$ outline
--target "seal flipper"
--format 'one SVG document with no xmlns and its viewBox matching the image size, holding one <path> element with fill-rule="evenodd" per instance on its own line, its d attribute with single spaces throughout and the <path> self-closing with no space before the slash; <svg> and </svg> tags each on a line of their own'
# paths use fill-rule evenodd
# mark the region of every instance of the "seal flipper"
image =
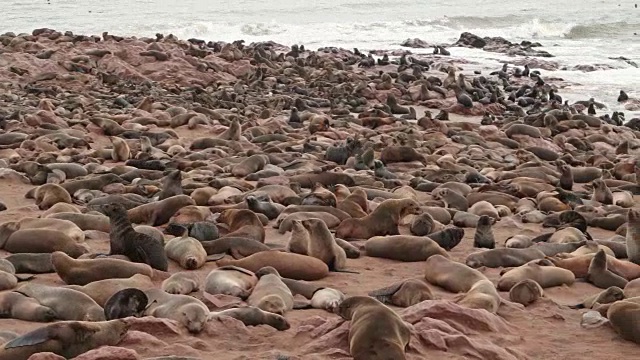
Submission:
<svg viewBox="0 0 640 360">
<path fill-rule="evenodd" d="M 31 280 L 36 278 L 36 276 L 31 274 L 15 274 L 14 276 L 17 278 L 19 282 L 22 282 Z"/>
<path fill-rule="evenodd" d="M 226 255 L 226 253 L 219 253 L 215 254 L 212 254 L 207 256 L 206 258 L 206 262 L 210 262 L 219 260 L 225 257 Z"/>
<path fill-rule="evenodd" d="M 543 242 L 547 242 L 549 239 L 554 233 L 549 233 L 541 235 L 538 236 L 533 239 L 532 240 L 533 243 Z"/>
<path fill-rule="evenodd" d="M 39 328 L 10 341 L 4 345 L 4 349 L 7 349 L 23 347 L 37 345 L 45 342 L 51 340 L 55 339 L 51 330 L 51 326 L 44 326 L 46 327 Z"/>
<path fill-rule="evenodd" d="M 404 282 L 398 282 L 400 283 L 393 284 L 387 287 L 372 291 L 368 293 L 368 295 L 375 298 L 383 303 L 390 304 L 391 302 L 391 296 L 395 294 L 400 288 Z"/>
</svg>

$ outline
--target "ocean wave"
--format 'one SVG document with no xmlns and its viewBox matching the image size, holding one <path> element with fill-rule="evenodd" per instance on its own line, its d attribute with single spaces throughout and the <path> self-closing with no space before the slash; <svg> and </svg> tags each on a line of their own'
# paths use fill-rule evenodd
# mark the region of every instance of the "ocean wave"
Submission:
<svg viewBox="0 0 640 360">
<path fill-rule="evenodd" d="M 630 35 L 639 30 L 640 24 L 632 24 L 625 22 L 614 22 L 610 23 L 600 23 L 585 25 L 576 25 L 563 35 L 569 39 L 603 38 L 622 35 Z"/>
<path fill-rule="evenodd" d="M 268 24 L 262 23 L 258 23 L 254 24 L 246 24 L 241 27 L 241 33 L 245 35 L 254 36 L 264 36 L 275 35 L 280 34 L 286 32 L 286 29 L 275 23 Z"/>
</svg>

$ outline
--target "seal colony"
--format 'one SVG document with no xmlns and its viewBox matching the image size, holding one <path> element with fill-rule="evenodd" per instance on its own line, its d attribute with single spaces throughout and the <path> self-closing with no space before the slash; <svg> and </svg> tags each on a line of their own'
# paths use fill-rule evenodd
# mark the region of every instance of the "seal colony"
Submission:
<svg viewBox="0 0 640 360">
<path fill-rule="evenodd" d="M 324 358 L 331 354 L 358 359 L 446 358 L 480 354 L 485 358 L 523 359 L 535 351 L 537 358 L 581 356 L 587 349 L 597 357 L 606 340 L 615 336 L 617 357 L 637 355 L 640 276 L 640 212 L 634 200 L 639 191 L 640 118 L 624 123 L 624 113 L 609 114 L 593 98 L 570 105 L 559 96 L 564 82 L 549 78 L 532 64 L 505 66 L 484 76 L 449 47 L 431 55 L 385 54 L 379 61 L 354 49 L 287 47 L 270 42 L 256 44 L 208 42 L 158 34 L 156 38 L 125 38 L 104 33 L 100 38 L 37 28 L 32 34 L 0 34 L 0 202 L 0 329 L 0 359 L 28 359 L 31 354 L 48 351 L 70 358 L 106 345 L 138 353 L 138 357 L 181 355 L 207 359 L 267 356 L 271 358 Z M 598 311 L 613 326 L 583 330 L 578 341 L 574 334 L 583 309 Z M 467 338 L 458 343 L 421 335 L 435 327 L 444 334 Z M 565 322 L 550 322 L 539 314 L 548 312 Z M 536 335 L 533 340 L 517 334 L 530 328 Z M 252 338 L 251 350 L 237 343 Z"/>
</svg>

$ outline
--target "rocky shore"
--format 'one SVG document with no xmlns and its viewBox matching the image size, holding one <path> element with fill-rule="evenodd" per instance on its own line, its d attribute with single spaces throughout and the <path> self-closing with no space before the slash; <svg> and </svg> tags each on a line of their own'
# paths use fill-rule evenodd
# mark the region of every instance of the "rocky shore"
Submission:
<svg viewBox="0 0 640 360">
<path fill-rule="evenodd" d="M 438 54 L 416 55 L 409 51 L 364 53 L 340 48 L 309 49 L 272 43 L 216 42 L 158 34 L 155 38 L 83 35 L 40 28 L 29 34 L 0 34 L 0 345 L 0 359 L 350 359 L 353 355 L 349 337 L 351 323 L 337 310 L 344 298 L 369 295 L 387 304 L 411 332 L 405 352 L 408 359 L 579 359 L 586 353 L 595 358 L 634 358 L 638 351 L 639 321 L 632 322 L 640 311 L 640 255 L 638 210 L 640 119 L 627 119 L 591 98 L 571 104 L 562 100 L 562 89 L 572 84 L 546 76 L 545 70 L 559 67 L 539 45 L 463 34 L 455 44 L 429 44 L 418 39 L 404 41 L 402 47 L 436 47 Z M 455 45 L 514 55 L 513 62 L 486 74 L 473 68 L 472 63 L 446 54 Z M 119 322 L 108 322 L 113 296 L 131 287 L 141 291 L 145 305 Z M 241 294 L 221 291 L 211 284 L 224 265 L 237 265 L 252 285 Z M 265 279 L 279 285 L 287 300 L 278 311 L 255 299 L 257 292 L 278 288 Z M 180 302 L 189 303 L 207 315 L 181 316 Z M 630 88 L 619 100 L 629 108 L 640 105 Z M 90 326 L 112 326 L 108 337 Z M 317 299 L 319 294 L 331 294 L 331 301 Z M 56 324 L 61 328 L 29 332 Z M 163 313 L 161 305 L 177 307 Z M 136 233 L 125 231 L 130 222 Z M 400 291 L 418 291 L 413 297 Z"/>
</svg>

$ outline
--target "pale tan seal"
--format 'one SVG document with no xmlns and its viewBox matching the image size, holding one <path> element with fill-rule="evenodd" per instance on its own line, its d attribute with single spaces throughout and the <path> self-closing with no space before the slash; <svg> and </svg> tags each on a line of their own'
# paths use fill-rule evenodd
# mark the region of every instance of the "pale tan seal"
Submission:
<svg viewBox="0 0 640 360">
<path fill-rule="evenodd" d="M 506 248 L 518 248 L 522 249 L 527 248 L 533 245 L 532 238 L 532 237 L 524 235 L 519 234 L 511 237 L 506 240 L 505 245 Z"/>
<path fill-rule="evenodd" d="M 543 296 L 544 293 L 542 287 L 535 281 L 530 279 L 526 279 L 517 283 L 510 289 L 509 294 L 509 299 L 513 302 L 521 304 L 527 306 L 533 303 L 538 299 Z"/>
<path fill-rule="evenodd" d="M 474 203 L 468 210 L 469 213 L 479 216 L 485 215 L 497 220 L 501 219 L 498 211 L 494 205 L 485 200 Z"/>
<path fill-rule="evenodd" d="M 0 292 L 0 313 L 2 317 L 35 322 L 49 322 L 56 319 L 56 313 L 50 308 L 42 305 L 36 300 L 17 292 L 9 291 Z"/>
<path fill-rule="evenodd" d="M 144 315 L 170 319 L 176 321 L 187 329 L 191 333 L 200 333 L 203 329 L 208 319 L 209 314 L 209 310 L 204 303 L 197 299 L 188 295 L 170 294 L 160 289 L 150 289 L 145 291 L 148 298 L 148 308 L 144 311 Z"/>
<path fill-rule="evenodd" d="M 472 309 L 484 309 L 491 313 L 495 314 L 497 311 L 501 302 L 501 299 L 494 285 L 491 281 L 485 279 L 477 282 L 471 287 L 467 293 L 458 295 L 454 300 L 459 305 Z"/>
<path fill-rule="evenodd" d="M 110 222 L 108 217 L 103 215 L 84 214 L 80 213 L 70 212 L 63 212 L 63 213 L 50 214 L 47 218 L 67 220 L 73 223 L 77 226 L 83 231 L 88 230 L 95 230 L 104 232 L 108 233 L 110 230 Z"/>
<path fill-rule="evenodd" d="M 91 321 L 104 321 L 105 317 L 103 310 L 92 298 L 85 294 L 75 290 L 38 284 L 28 283 L 19 287 L 15 291 L 34 299 L 44 306 L 51 308 L 56 314 L 56 318 L 62 320 Z"/>
<path fill-rule="evenodd" d="M 226 224 L 229 228 L 229 233 L 224 236 L 231 237 L 233 236 L 238 237 L 246 237 L 264 243 L 265 237 L 265 232 L 264 227 L 258 216 L 250 210 L 244 209 L 229 209 L 221 212 L 217 221 Z"/>
<path fill-rule="evenodd" d="M 613 328 L 623 339 L 637 343 L 635 344 L 640 344 L 640 303 L 623 300 L 622 301 L 618 301 L 612 304 L 607 311 L 607 317 Z"/>
<path fill-rule="evenodd" d="M 112 143 L 113 147 L 111 154 L 111 159 L 116 162 L 123 162 L 131 158 L 131 151 L 129 146 L 125 140 L 116 136 L 110 136 L 109 138 Z"/>
<path fill-rule="evenodd" d="M 204 206 L 209 205 L 209 200 L 213 195 L 217 194 L 218 190 L 214 188 L 210 187 L 202 187 L 195 190 L 191 192 L 190 196 L 194 201 L 196 205 L 200 206 Z"/>
<path fill-rule="evenodd" d="M 225 259 L 217 261 L 218 266 L 232 265 L 244 268 L 255 272 L 266 266 L 272 266 L 284 277 L 292 279 L 312 281 L 321 279 L 325 277 L 329 274 L 329 268 L 325 263 L 318 259 L 308 256 L 292 253 L 283 252 L 275 250 L 259 252 L 239 260 Z"/>
<path fill-rule="evenodd" d="M 465 261 L 465 264 L 473 268 L 484 266 L 491 268 L 506 267 L 515 267 L 523 265 L 533 260 L 542 259 L 546 256 L 542 251 L 534 248 L 519 249 L 517 248 L 496 248 L 498 249 L 493 249 L 476 252 L 468 255 Z"/>
<path fill-rule="evenodd" d="M 329 270 L 342 270 L 346 268 L 346 254 L 343 248 L 338 245 L 324 222 L 319 219 L 312 218 L 301 221 L 297 220 L 293 220 L 292 225 L 292 232 L 287 247 L 290 252 L 313 257 L 323 261 L 329 268 Z"/>
<path fill-rule="evenodd" d="M 440 255 L 445 257 L 449 257 L 448 253 L 434 241 L 426 237 L 422 237 L 406 235 L 394 235 L 390 236 L 375 236 L 366 241 L 365 248 L 367 256 L 375 257 L 379 257 L 408 262 L 423 261 L 434 255 Z"/>
<path fill-rule="evenodd" d="M 616 286 L 620 288 L 624 288 L 628 282 L 626 279 L 614 273 L 607 268 L 607 255 L 604 250 L 599 250 L 594 256 L 588 268 L 587 281 L 600 288 L 606 289 L 612 286 Z"/>
<path fill-rule="evenodd" d="M 561 268 L 553 266 L 542 266 L 536 263 L 531 262 L 522 266 L 509 270 L 500 277 L 497 286 L 498 290 L 503 291 L 510 291 L 511 288 L 521 281 L 526 279 L 530 279 L 535 281 L 543 288 L 565 285 L 572 285 L 575 281 L 575 276 L 571 271 Z"/>
<path fill-rule="evenodd" d="M 300 221 L 313 218 L 322 220 L 326 224 L 328 228 L 336 228 L 342 221 L 330 213 L 322 212 L 295 212 L 297 213 L 287 214 L 278 218 L 273 226 L 278 228 L 278 233 L 283 234 L 292 230 L 293 226 L 293 221 Z"/>
<path fill-rule="evenodd" d="M 127 211 L 127 215 L 132 223 L 149 225 L 154 226 L 159 226 L 167 223 L 174 214 L 183 207 L 195 204 L 191 197 L 184 195 L 176 195 L 162 200 L 138 206 Z"/>
<path fill-rule="evenodd" d="M 34 354 L 49 352 L 71 359 L 91 350 L 103 346 L 116 346 L 127 334 L 129 327 L 124 320 L 114 320 L 99 322 L 81 322 L 75 321 L 59 322 L 31 331 L 8 342 L 0 347 L 0 360 L 27 360 Z"/>
<path fill-rule="evenodd" d="M 74 258 L 76 258 L 85 253 L 89 252 L 87 244 L 79 244 L 62 232 L 54 230 L 42 229 L 28 229 L 26 230 L 19 230 L 11 234 L 4 244 L 3 249 L 13 253 L 51 253 L 57 251 L 61 251 Z"/>
<path fill-rule="evenodd" d="M 70 238 L 77 242 L 84 242 L 85 238 L 84 231 L 71 221 L 52 218 L 24 218 L 17 222 L 20 229 L 44 229 L 55 230 L 63 232 Z"/>
<path fill-rule="evenodd" d="M 351 321 L 349 331 L 349 351 L 354 360 L 383 360 L 390 359 L 399 360 L 406 359 L 405 352 L 410 340 L 411 331 L 410 326 L 406 323 L 392 310 L 374 298 L 359 296 L 354 296 L 343 301 L 335 312 L 344 319 Z"/>
<path fill-rule="evenodd" d="M 187 295 L 195 291 L 200 290 L 200 281 L 197 274 L 193 272 L 179 272 L 173 274 L 168 278 L 163 281 L 161 285 L 162 290 L 168 293 L 172 294 L 176 294 Z"/>
<path fill-rule="evenodd" d="M 259 309 L 258 307 L 248 307 L 234 308 L 216 312 L 211 312 L 209 316 L 209 320 L 218 319 L 225 316 L 231 317 L 241 321 L 246 326 L 268 325 L 280 331 L 288 330 L 290 326 L 289 322 L 284 317 L 280 315 Z"/>
<path fill-rule="evenodd" d="M 183 269 L 190 270 L 195 270 L 204 266 L 207 260 L 207 254 L 201 242 L 193 238 L 188 236 L 188 231 L 185 227 L 182 237 L 176 237 L 170 240 L 165 244 L 164 248 L 168 258 L 178 263 Z"/>
<path fill-rule="evenodd" d="M 459 193 L 454 190 L 446 188 L 438 188 L 433 191 L 432 194 L 433 199 L 437 200 L 441 200 L 444 204 L 446 208 L 454 209 L 466 212 L 469 208 L 469 203 L 465 197 Z"/>
<path fill-rule="evenodd" d="M 35 202 L 38 206 L 40 210 L 46 210 L 55 204 L 60 203 L 67 203 L 71 204 L 72 200 L 71 196 L 68 191 L 59 185 L 55 184 L 44 184 L 26 193 L 25 198 L 34 198 Z"/>
<path fill-rule="evenodd" d="M 54 214 L 68 212 L 75 212 L 80 213 L 80 211 L 75 205 L 61 202 L 58 202 L 50 207 L 50 208 L 44 211 L 41 215 L 42 218 L 47 218 Z"/>
<path fill-rule="evenodd" d="M 417 215 L 422 212 L 418 203 L 412 199 L 389 199 L 384 201 L 370 214 L 362 218 L 355 219 L 353 218 L 343 220 L 336 230 L 336 236 L 345 240 L 352 239 L 368 239 L 374 236 L 395 235 L 399 235 L 398 225 L 401 219 L 410 214 Z"/>
<path fill-rule="evenodd" d="M 629 261 L 634 263 L 640 265 L 640 210 L 634 209 L 629 209 L 627 217 L 628 218 L 627 227 L 626 240 L 627 254 Z"/>
<path fill-rule="evenodd" d="M 273 267 L 268 266 L 261 269 L 255 274 L 259 279 L 251 294 L 247 299 L 248 304 L 273 313 L 281 315 L 288 311 L 293 309 L 294 302 L 292 293 L 285 283 L 281 280 L 280 275 Z"/>
<path fill-rule="evenodd" d="M 253 272 L 237 266 L 222 266 L 211 271 L 207 276 L 204 282 L 204 290 L 206 293 L 214 295 L 221 294 L 233 296 L 245 299 L 250 295 L 252 290 L 258 282 L 258 278 Z"/>
<path fill-rule="evenodd" d="M 57 252 L 52 253 L 51 260 L 55 271 L 66 284 L 83 286 L 92 282 L 108 279 L 119 278 L 129 278 L 137 274 L 141 274 L 149 277 L 153 277 L 153 270 L 149 265 L 122 260 L 109 258 L 86 259 L 80 260 L 74 259 L 63 252 Z"/>
<path fill-rule="evenodd" d="M 150 289 L 155 287 L 150 277 L 142 274 L 137 274 L 127 278 L 117 278 L 95 281 L 83 286 L 73 285 L 66 286 L 66 288 L 81 292 L 92 298 L 96 303 L 102 307 L 104 307 L 108 299 L 116 293 L 124 289 L 131 288 L 136 288 L 142 290 Z"/>
<path fill-rule="evenodd" d="M 624 290 L 616 286 L 612 286 L 594 295 L 588 297 L 580 303 L 569 307 L 576 309 L 592 309 L 597 306 L 601 304 L 609 304 L 621 300 L 625 299 L 625 294 Z"/>
<path fill-rule="evenodd" d="M 430 288 L 424 281 L 416 279 L 408 279 L 391 285 L 387 287 L 371 291 L 368 295 L 373 297 L 383 303 L 401 307 L 409 307 L 426 300 L 434 300 L 435 298 Z"/>
<path fill-rule="evenodd" d="M 425 264 L 425 278 L 429 283 L 443 288 L 454 293 L 466 292 L 470 290 L 473 285 L 479 281 L 488 279 L 482 273 L 477 270 L 471 268 L 464 264 L 459 263 L 441 255 L 435 255 L 428 258 Z"/>
</svg>

